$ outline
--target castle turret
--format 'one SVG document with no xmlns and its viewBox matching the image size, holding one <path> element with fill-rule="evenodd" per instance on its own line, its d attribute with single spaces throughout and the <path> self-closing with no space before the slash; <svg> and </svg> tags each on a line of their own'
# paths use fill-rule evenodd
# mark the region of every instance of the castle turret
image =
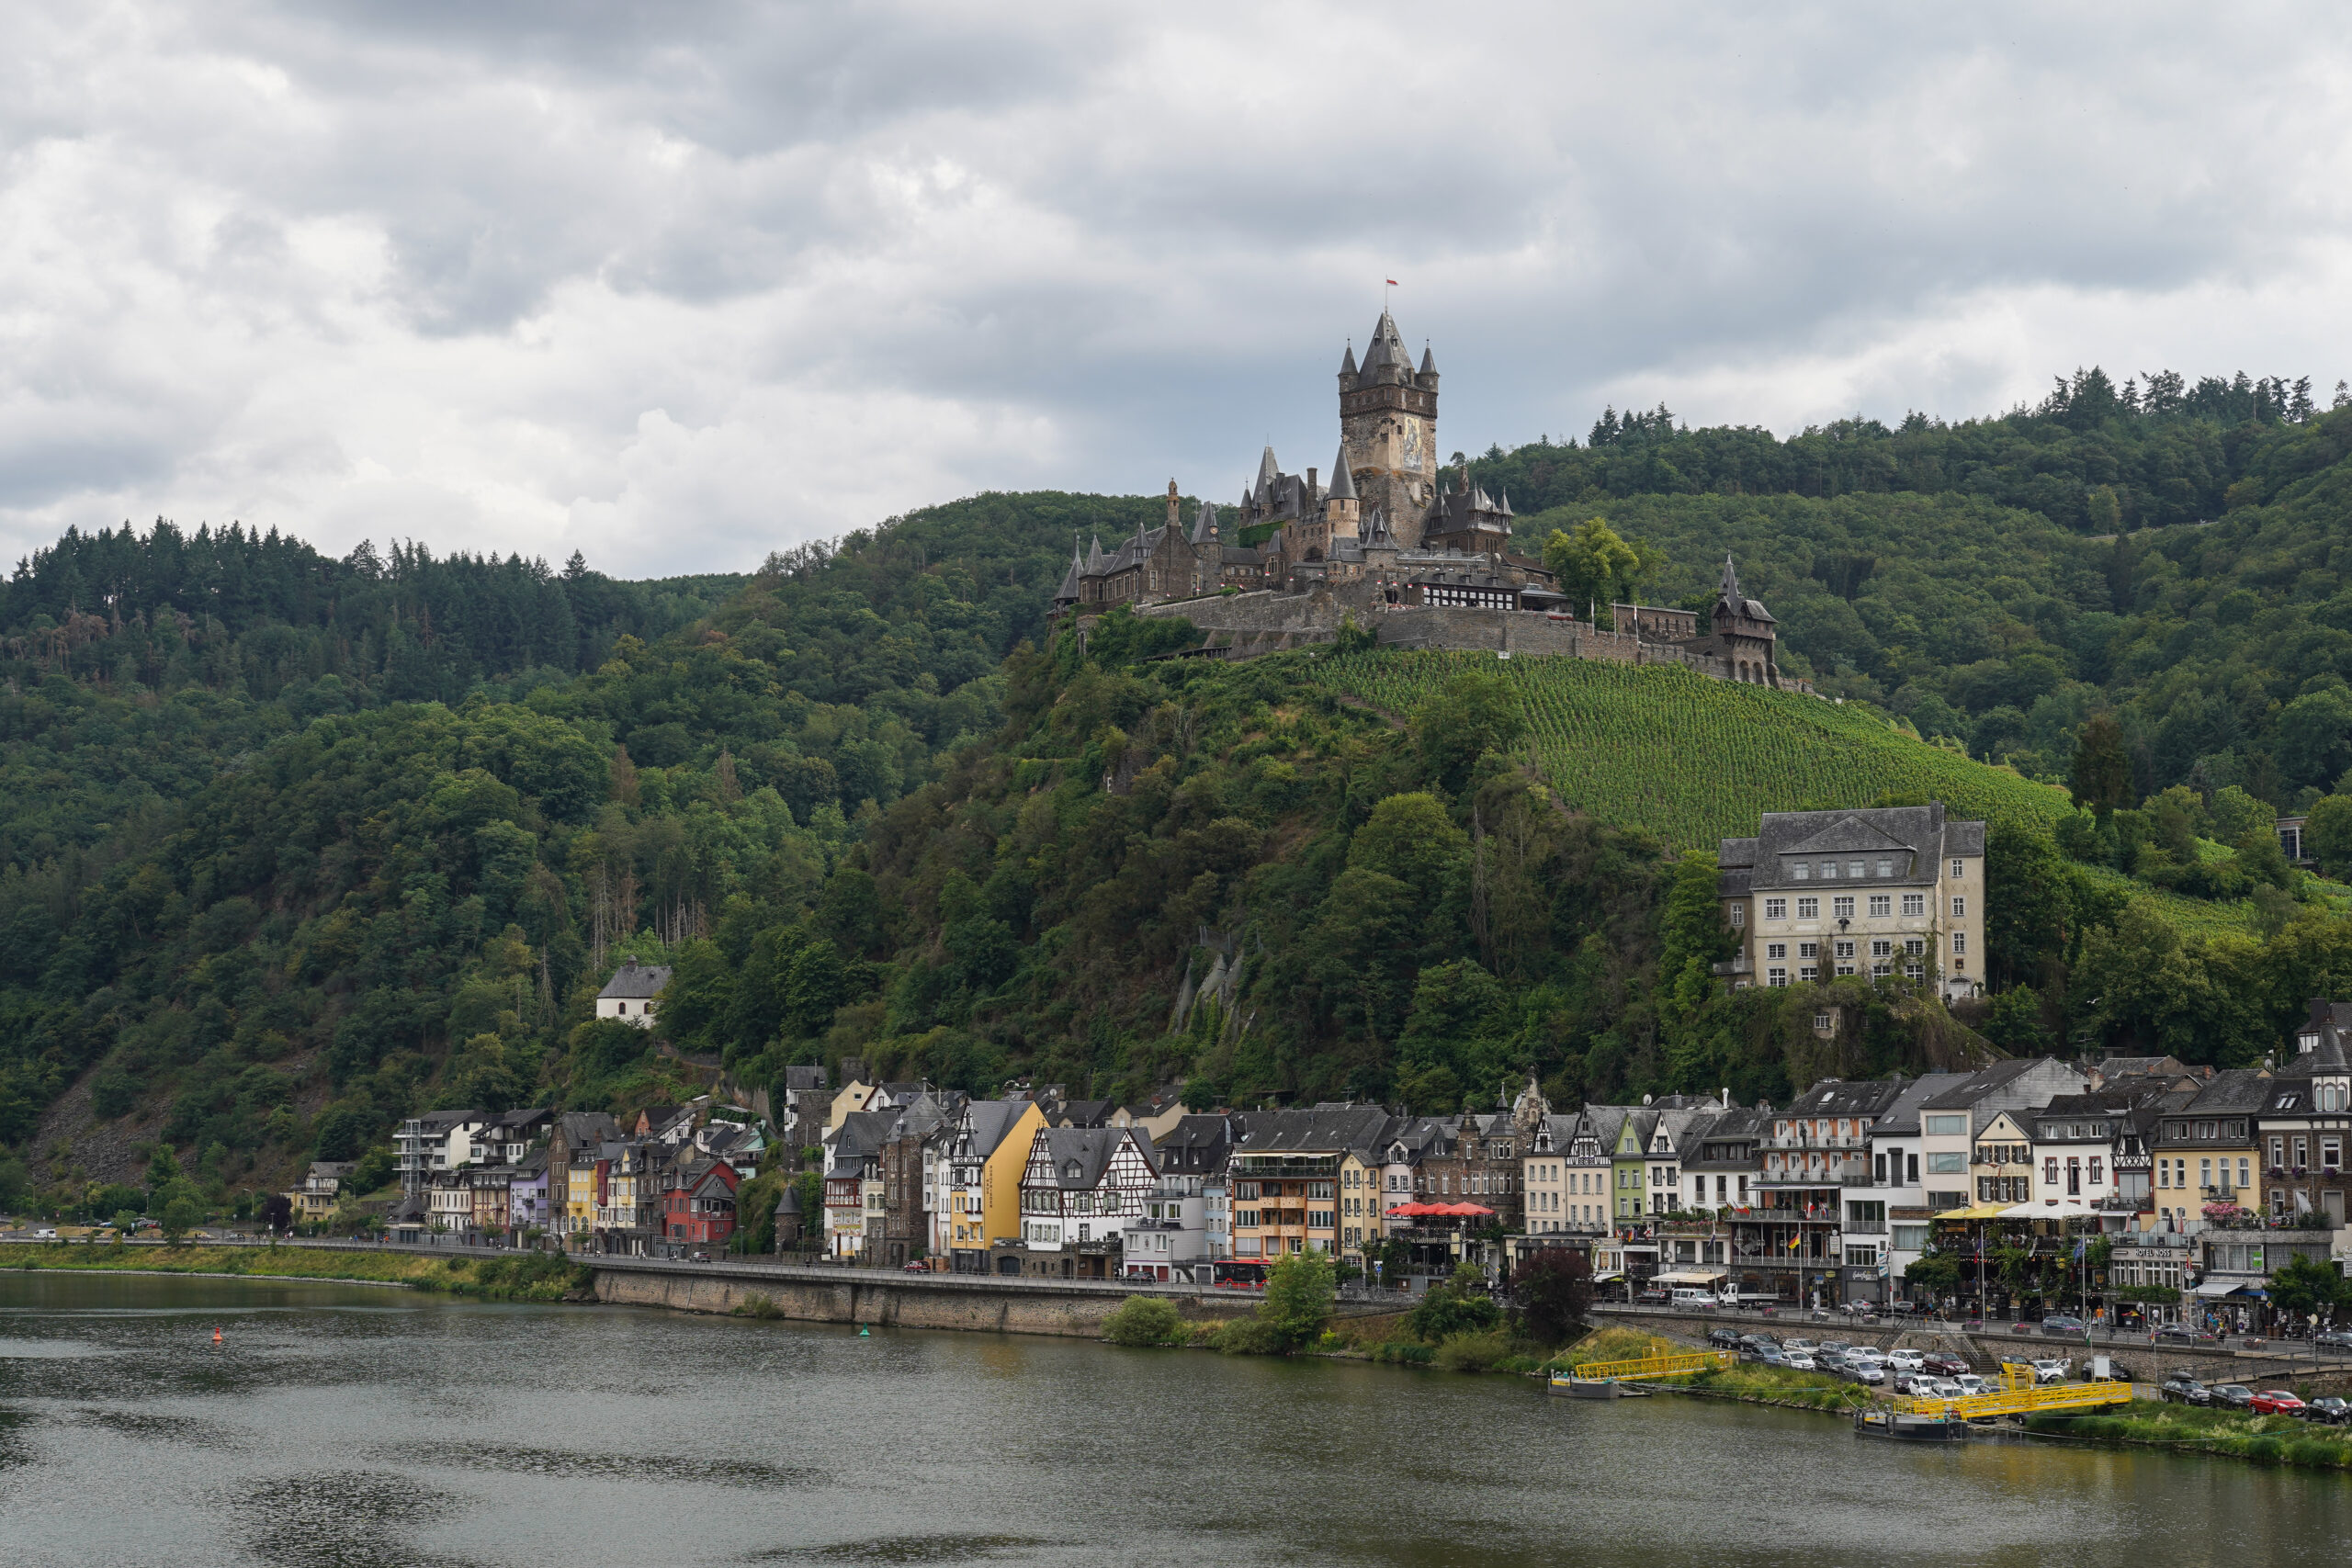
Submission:
<svg viewBox="0 0 2352 1568">
<path fill-rule="evenodd" d="M 1392 316 L 1384 310 L 1353 379 L 1343 376 L 1340 395 L 1342 468 L 1350 471 L 1361 506 L 1384 510 L 1408 547 L 1421 543 L 1420 524 L 1433 497 L 1436 470 L 1436 373 L 1432 355 L 1425 351 L 1422 371 L 1417 374 Z"/>
<path fill-rule="evenodd" d="M 1347 453 L 1343 443 L 1339 453 L 1330 485 L 1325 499 L 1325 513 L 1328 536 L 1332 538 L 1357 536 L 1360 525 L 1360 502 L 1347 462 Z"/>
<path fill-rule="evenodd" d="M 1078 544 L 1078 536 L 1074 532 L 1072 558 L 1060 588 L 1055 595 L 1054 604 L 1058 607 L 1078 604 L 1080 597 L 1080 577 L 1084 564 Z"/>
</svg>

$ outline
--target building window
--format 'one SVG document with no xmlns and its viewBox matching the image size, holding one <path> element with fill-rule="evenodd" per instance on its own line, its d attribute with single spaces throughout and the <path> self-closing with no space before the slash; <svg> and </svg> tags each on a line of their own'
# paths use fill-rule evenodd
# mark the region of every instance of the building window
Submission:
<svg viewBox="0 0 2352 1568">
<path fill-rule="evenodd" d="M 1734 930 L 1744 928 L 1745 922 L 1745 905 L 1734 904 L 1729 908 L 1729 923 Z"/>
<path fill-rule="evenodd" d="M 1966 910 L 1966 897 L 1955 895 L 1951 901 L 1951 917 L 1956 919 L 1965 918 Z"/>
<path fill-rule="evenodd" d="M 1779 920 L 1786 918 L 1787 910 L 1787 899 L 1783 897 L 1768 897 L 1765 901 L 1764 918 L 1770 920 Z"/>
<path fill-rule="evenodd" d="M 1952 951 L 1955 955 L 1964 954 L 1967 950 L 1967 933 L 1963 931 L 1954 931 L 1951 936 Z"/>
<path fill-rule="evenodd" d="M 1822 879 L 1826 880 L 1836 879 L 1838 873 L 1838 863 L 1826 861 L 1821 863 L 1820 871 Z"/>
<path fill-rule="evenodd" d="M 1818 965 L 1806 964 L 1799 966 L 1798 978 L 1800 983 L 1815 983 L 1818 978 Z"/>
<path fill-rule="evenodd" d="M 1767 972 L 1767 986 L 1777 987 L 1787 985 L 1787 971 L 1785 967 L 1771 967 Z"/>
<path fill-rule="evenodd" d="M 1851 896 L 1839 896 L 1833 898 L 1833 919 L 1850 919 L 1855 914 L 1855 898 Z"/>
<path fill-rule="evenodd" d="M 1810 870 L 1808 863 L 1794 863 L 1791 868 L 1792 880 L 1808 880 L 1810 874 Z"/>
<path fill-rule="evenodd" d="M 1905 917 L 1925 917 L 1925 894 L 1905 894 L 1903 897 L 1902 912 Z"/>
<path fill-rule="evenodd" d="M 1803 920 L 1809 920 L 1818 919 L 1819 900 L 1817 897 L 1799 897 L 1796 901 L 1796 919 Z"/>
<path fill-rule="evenodd" d="M 1783 942 L 1767 942 L 1766 947 L 1766 955 L 1769 960 L 1784 960 L 1787 956 L 1787 944 Z"/>
<path fill-rule="evenodd" d="M 1892 895 L 1875 895 L 1870 897 L 1868 903 L 1868 914 L 1871 919 L 1883 919 L 1892 917 Z"/>
<path fill-rule="evenodd" d="M 1959 859 L 1954 859 L 1950 862 L 1949 874 L 1950 879 L 1957 881 L 1962 879 L 1963 874 L 1963 862 Z"/>
</svg>

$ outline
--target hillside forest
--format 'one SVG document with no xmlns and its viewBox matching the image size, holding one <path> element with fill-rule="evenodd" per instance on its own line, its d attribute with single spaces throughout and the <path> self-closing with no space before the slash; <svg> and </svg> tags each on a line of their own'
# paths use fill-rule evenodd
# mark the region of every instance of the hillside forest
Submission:
<svg viewBox="0 0 2352 1568">
<path fill-rule="evenodd" d="M 1198 1104 L 1359 1096 L 1448 1110 L 1535 1073 L 1559 1101 L 1716 1088 L 1779 1100 L 1815 1077 L 1949 1065 L 1995 1050 L 2145 1048 L 2234 1065 L 2271 1051 L 2301 998 L 2352 980 L 2340 886 L 2284 864 L 2268 818 L 2307 809 L 2324 870 L 2352 874 L 2352 416 L 2271 381 L 2240 402 L 2112 385 L 2090 371 L 2041 408 L 1982 421 L 1774 437 L 1619 420 L 1586 443 L 1490 449 L 1473 473 L 1511 488 L 1527 550 L 1596 519 L 1639 548 L 1624 588 L 1671 604 L 1711 591 L 1726 551 L 1782 622 L 1784 660 L 1989 801 L 2048 802 L 1994 813 L 1994 998 L 1955 1015 L 1898 983 L 1722 993 L 1710 858 L 1679 835 L 1548 774 L 1577 739 L 1496 673 L 1353 648 L 1227 664 L 1153 658 L 1190 639 L 1183 626 L 1114 615 L 1081 649 L 1045 622 L 1074 529 L 1115 536 L 1157 516 L 1157 500 L 1044 493 L 972 497 L 774 558 L 750 577 L 623 583 L 586 567 L 364 549 L 333 561 L 282 536 L 155 525 L 70 536 L 20 565 L 0 602 L 0 939 L 12 961 L 0 973 L 0 1199 L 107 1206 L 92 1190 L 169 1174 L 220 1203 L 378 1144 L 398 1115 L 440 1104 L 633 1107 L 692 1093 L 715 1067 L 751 1089 L 794 1062 L 842 1060 L 978 1091 L 1024 1074 L 1109 1097 L 1177 1078 Z M 662 1039 L 592 1020 L 594 992 L 625 953 L 675 967 Z M 1810 699 L 1756 693 L 1741 719 L 1767 739 Z M 1791 806 L 1867 803 L 1833 764 Z M 1367 701 L 1371 665 L 1409 675 L 1410 702 Z"/>
</svg>

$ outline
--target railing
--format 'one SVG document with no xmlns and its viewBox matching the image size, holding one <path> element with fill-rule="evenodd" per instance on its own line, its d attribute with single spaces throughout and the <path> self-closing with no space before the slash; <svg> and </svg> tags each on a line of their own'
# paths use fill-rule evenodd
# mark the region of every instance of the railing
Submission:
<svg viewBox="0 0 2352 1568">
<path fill-rule="evenodd" d="M 1843 1234 L 1872 1235 L 1888 1234 L 1888 1222 L 1872 1220 L 1855 1220 L 1849 1219 L 1842 1223 Z"/>
<path fill-rule="evenodd" d="M 1568 1376 L 1589 1381 L 1634 1379 L 1684 1375 L 1736 1365 L 1737 1354 L 1728 1351 L 1705 1351 L 1611 1361 L 1589 1363 L 1574 1368 Z M 1554 1382 L 1566 1381 L 1561 1374 L 1555 1374 Z"/>
</svg>

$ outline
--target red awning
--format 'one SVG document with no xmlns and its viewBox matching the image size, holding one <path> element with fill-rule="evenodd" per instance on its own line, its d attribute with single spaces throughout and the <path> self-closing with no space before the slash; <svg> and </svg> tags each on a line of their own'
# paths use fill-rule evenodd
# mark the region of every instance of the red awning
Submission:
<svg viewBox="0 0 2352 1568">
<path fill-rule="evenodd" d="M 1493 1210 L 1467 1203 L 1426 1203 L 1416 1201 L 1399 1205 L 1384 1212 L 1389 1217 L 1473 1217 L 1492 1215 Z"/>
</svg>

